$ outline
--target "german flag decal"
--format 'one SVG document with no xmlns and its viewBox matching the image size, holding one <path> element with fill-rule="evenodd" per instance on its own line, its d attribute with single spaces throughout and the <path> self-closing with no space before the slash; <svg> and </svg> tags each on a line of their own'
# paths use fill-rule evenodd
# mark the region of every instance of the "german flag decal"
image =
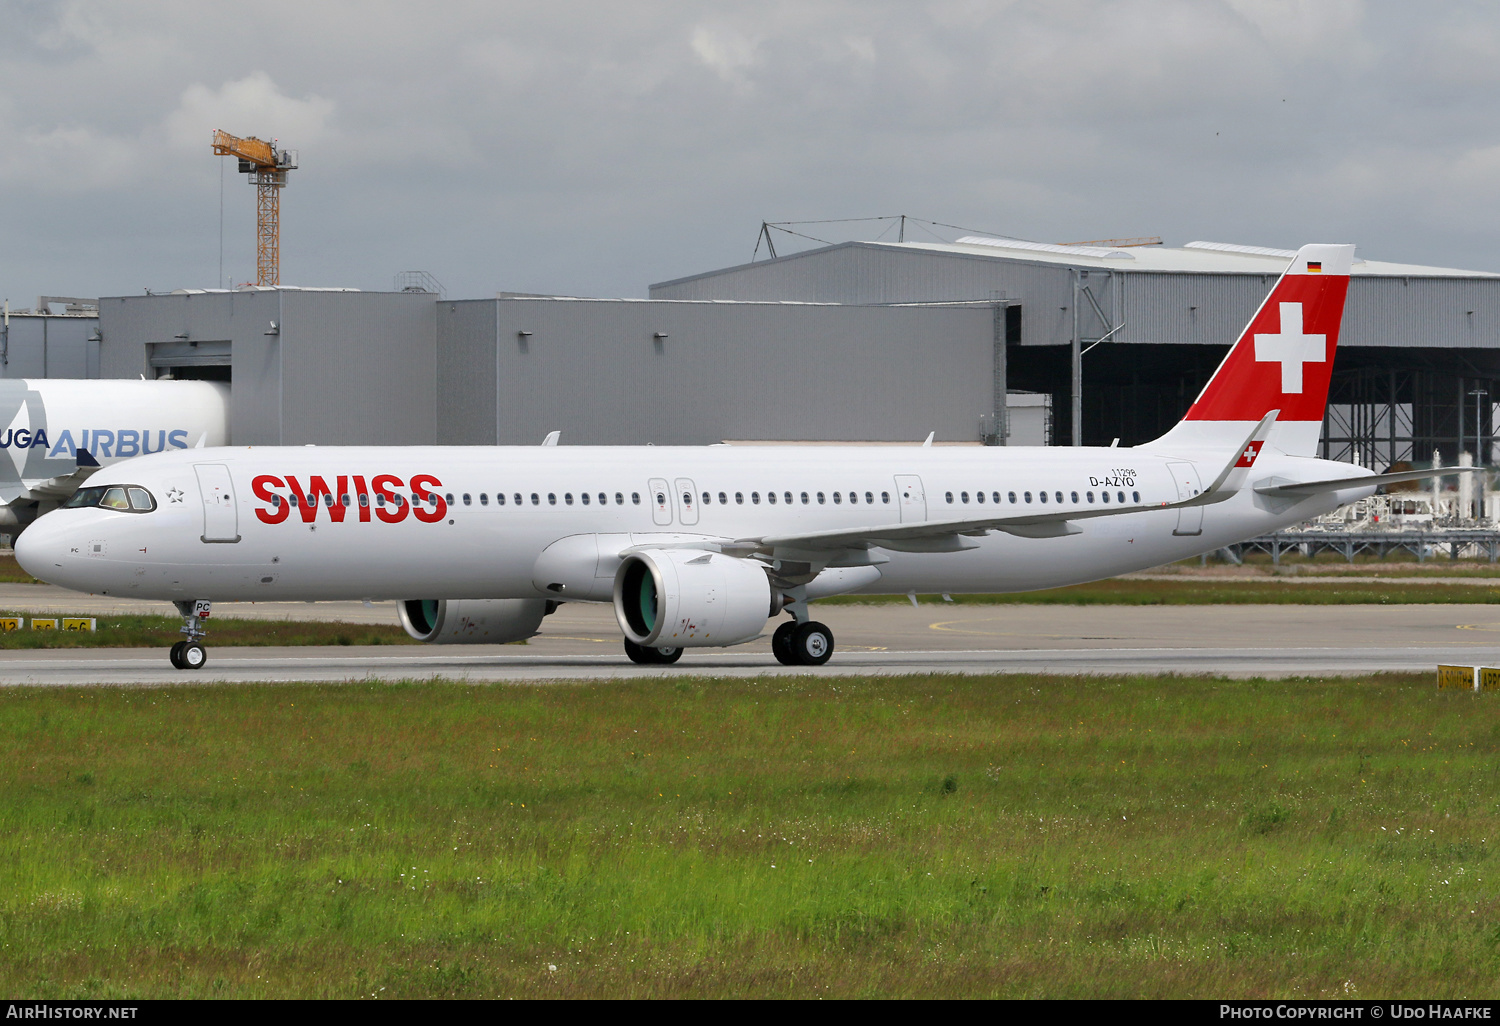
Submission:
<svg viewBox="0 0 1500 1026">
<path fill-rule="evenodd" d="M 1313 274 L 1322 272 L 1322 265 L 1321 261 L 1307 261 L 1307 273 Z"/>
</svg>

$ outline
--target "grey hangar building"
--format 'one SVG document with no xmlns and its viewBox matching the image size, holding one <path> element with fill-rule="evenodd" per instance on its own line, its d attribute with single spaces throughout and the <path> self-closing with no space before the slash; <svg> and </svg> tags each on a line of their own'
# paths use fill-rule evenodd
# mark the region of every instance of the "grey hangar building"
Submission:
<svg viewBox="0 0 1500 1026">
<path fill-rule="evenodd" d="M 1178 247 L 1044 244 L 973 236 L 952 243 L 849 242 L 651 284 L 647 300 L 501 294 L 488 299 L 451 299 L 429 292 L 263 287 L 100 298 L 96 310 L 11 313 L 0 337 L 0 377 L 208 378 L 230 382 L 233 444 L 537 444 L 548 431 L 561 430 L 563 444 L 709 444 L 719 442 L 919 442 L 931 432 L 940 444 L 1134 444 L 1156 438 L 1181 417 L 1294 253 L 1206 241 Z M 1365 260 L 1356 254 L 1323 435 L 1323 455 L 1371 466 L 1472 452 L 1489 461 L 1500 402 L 1500 274 Z"/>
</svg>

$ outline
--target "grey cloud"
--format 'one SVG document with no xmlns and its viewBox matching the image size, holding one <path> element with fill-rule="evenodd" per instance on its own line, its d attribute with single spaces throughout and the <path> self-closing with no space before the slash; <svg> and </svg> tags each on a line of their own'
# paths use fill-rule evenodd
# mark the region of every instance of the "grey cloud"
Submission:
<svg viewBox="0 0 1500 1026">
<path fill-rule="evenodd" d="M 1118 3 L 831 2 L 322 4 L 264 3 L 255 9 L 146 1 L 139 3 L 0 4 L 11 30 L 0 43 L 0 188 L 8 199 L 0 262 L 12 299 L 42 292 L 114 293 L 216 283 L 220 168 L 207 149 L 211 129 L 275 134 L 303 158 L 284 197 L 284 268 L 287 281 L 383 288 L 399 269 L 428 268 L 462 296 L 512 289 L 640 296 L 648 282 L 748 258 L 759 219 L 903 212 L 1049 240 L 1149 233 L 1290 245 L 1312 238 L 1352 240 L 1379 256 L 1490 268 L 1498 218 L 1487 201 L 1500 144 L 1500 112 L 1489 98 L 1500 67 L 1500 17 L 1487 6 L 1272 0 L 1124 0 Z M 244 281 L 253 269 L 252 192 L 231 169 L 225 184 L 225 254 L 230 277 Z"/>
</svg>

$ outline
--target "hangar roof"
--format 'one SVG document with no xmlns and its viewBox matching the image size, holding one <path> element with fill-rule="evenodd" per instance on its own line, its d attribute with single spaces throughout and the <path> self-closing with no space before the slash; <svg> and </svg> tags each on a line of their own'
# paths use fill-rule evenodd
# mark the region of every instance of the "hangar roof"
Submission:
<svg viewBox="0 0 1500 1026">
<path fill-rule="evenodd" d="M 1142 246 L 1123 248 L 1050 244 L 967 235 L 951 244 L 916 242 L 872 242 L 865 245 L 1076 266 L 1090 266 L 1122 271 L 1280 274 L 1296 251 L 1213 242 L 1189 242 L 1182 247 Z M 1378 276 L 1466 278 L 1500 278 L 1497 273 L 1360 259 L 1357 254 L 1352 274 Z"/>
</svg>

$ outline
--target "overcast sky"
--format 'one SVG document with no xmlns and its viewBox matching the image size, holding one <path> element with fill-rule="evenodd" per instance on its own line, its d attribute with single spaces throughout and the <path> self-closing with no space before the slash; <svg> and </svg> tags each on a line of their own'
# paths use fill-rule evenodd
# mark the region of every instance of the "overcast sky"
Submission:
<svg viewBox="0 0 1500 1026">
<path fill-rule="evenodd" d="M 1142 0 L 1135 2 L 755 2 L 213 3 L 2 2 L 0 292 L 26 307 L 40 294 L 115 295 L 219 284 L 221 180 L 224 279 L 254 279 L 254 189 L 209 149 L 213 129 L 275 138 L 301 155 L 283 199 L 283 282 L 387 289 L 399 270 L 429 270 L 458 298 L 508 291 L 643 297 L 649 283 L 749 260 L 760 221 L 905 214 L 1047 242 L 1147 235 L 1292 247 L 1308 241 L 1357 242 L 1366 257 L 1500 271 L 1500 8 L 1491 4 L 1360 3 L 1354 0 Z"/>
</svg>

